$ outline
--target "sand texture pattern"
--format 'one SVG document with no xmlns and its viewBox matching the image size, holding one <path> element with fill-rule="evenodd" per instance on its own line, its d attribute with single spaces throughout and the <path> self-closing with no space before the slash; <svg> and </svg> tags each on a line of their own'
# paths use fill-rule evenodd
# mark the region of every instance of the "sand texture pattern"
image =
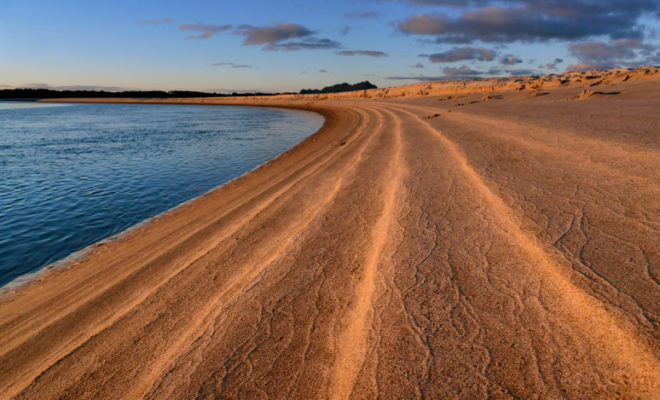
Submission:
<svg viewBox="0 0 660 400">
<path fill-rule="evenodd" d="M 4 294 L 0 303 L 0 398 L 35 399 L 147 399 L 480 398 L 660 399 L 660 74 L 654 68 L 547 77 L 417 85 L 332 96 L 288 96 L 240 99 L 187 99 L 180 102 L 270 105 L 319 111 L 327 118 L 323 128 L 299 145 L 251 173 L 89 251 L 85 257 Z"/>
</svg>

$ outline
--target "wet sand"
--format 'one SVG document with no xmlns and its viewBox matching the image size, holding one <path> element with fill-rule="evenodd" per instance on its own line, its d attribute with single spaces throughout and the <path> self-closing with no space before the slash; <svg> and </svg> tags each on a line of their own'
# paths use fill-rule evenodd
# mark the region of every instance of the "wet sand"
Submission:
<svg viewBox="0 0 660 400">
<path fill-rule="evenodd" d="M 267 98 L 166 100 L 172 102 L 247 104 L 300 108 L 319 112 L 327 118 L 323 128 L 301 144 L 257 170 L 92 250 L 83 258 L 4 295 L 0 301 L 0 398 L 336 398 L 658 398 L 660 394 L 660 333 L 660 75 L 657 69 L 517 81 L 427 84 L 331 96 L 284 96 Z"/>
</svg>

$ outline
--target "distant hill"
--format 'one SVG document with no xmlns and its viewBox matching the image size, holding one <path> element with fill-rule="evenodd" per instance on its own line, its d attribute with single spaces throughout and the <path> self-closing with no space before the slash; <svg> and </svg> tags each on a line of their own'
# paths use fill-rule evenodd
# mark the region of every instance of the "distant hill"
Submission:
<svg viewBox="0 0 660 400">
<path fill-rule="evenodd" d="M 325 87 L 322 89 L 304 89 L 300 91 L 300 94 L 310 94 L 329 93 L 333 93 L 353 91 L 363 90 L 370 89 L 375 89 L 378 87 L 367 81 L 363 81 L 352 85 L 347 83 L 342 83 L 331 86 Z"/>
</svg>

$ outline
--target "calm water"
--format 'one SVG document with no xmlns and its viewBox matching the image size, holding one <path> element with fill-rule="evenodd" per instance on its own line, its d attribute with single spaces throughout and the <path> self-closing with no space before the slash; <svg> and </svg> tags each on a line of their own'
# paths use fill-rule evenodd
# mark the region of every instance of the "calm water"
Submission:
<svg viewBox="0 0 660 400">
<path fill-rule="evenodd" d="M 322 117 L 312 113 L 245 107 L 177 105 L 93 104 L 48 104 L 0 102 L 0 286 L 23 274 L 28 273 L 177 205 L 247 172 L 291 147 L 318 129 L 323 123 Z"/>
</svg>

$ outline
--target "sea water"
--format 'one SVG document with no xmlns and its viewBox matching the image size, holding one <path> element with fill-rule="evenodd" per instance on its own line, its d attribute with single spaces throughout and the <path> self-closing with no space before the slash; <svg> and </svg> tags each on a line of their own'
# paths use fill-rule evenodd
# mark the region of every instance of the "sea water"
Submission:
<svg viewBox="0 0 660 400">
<path fill-rule="evenodd" d="M 314 113 L 267 108 L 226 106 L 128 104 L 51 104 L 28 102 L 0 102 L 0 287 L 24 274 L 34 271 L 208 191 L 251 170 L 295 145 L 320 128 L 324 118 Z"/>
</svg>

